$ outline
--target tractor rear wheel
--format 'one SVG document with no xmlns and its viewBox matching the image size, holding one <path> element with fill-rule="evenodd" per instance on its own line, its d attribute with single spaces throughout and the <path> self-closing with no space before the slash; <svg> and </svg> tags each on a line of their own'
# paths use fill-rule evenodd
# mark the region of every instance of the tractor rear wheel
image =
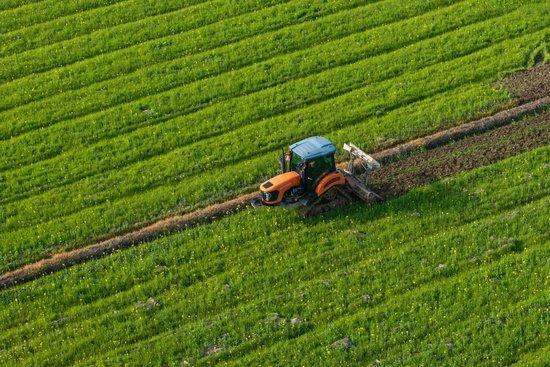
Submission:
<svg viewBox="0 0 550 367">
<path fill-rule="evenodd" d="M 343 187 L 339 186 L 334 186 L 326 191 L 325 193 L 306 206 L 300 209 L 301 214 L 305 217 L 309 217 L 313 216 L 330 211 L 337 208 L 346 206 L 350 204 L 353 200 L 349 194 Z"/>
</svg>

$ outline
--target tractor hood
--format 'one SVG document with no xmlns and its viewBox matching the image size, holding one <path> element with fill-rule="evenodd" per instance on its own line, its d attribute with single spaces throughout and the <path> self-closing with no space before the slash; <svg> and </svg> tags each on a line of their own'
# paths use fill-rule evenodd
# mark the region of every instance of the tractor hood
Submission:
<svg viewBox="0 0 550 367">
<path fill-rule="evenodd" d="M 272 192 L 276 190 L 280 192 L 284 192 L 290 188 L 295 187 L 300 185 L 300 177 L 298 173 L 294 171 L 290 171 L 278 175 L 263 183 L 260 187 L 262 192 Z"/>
</svg>

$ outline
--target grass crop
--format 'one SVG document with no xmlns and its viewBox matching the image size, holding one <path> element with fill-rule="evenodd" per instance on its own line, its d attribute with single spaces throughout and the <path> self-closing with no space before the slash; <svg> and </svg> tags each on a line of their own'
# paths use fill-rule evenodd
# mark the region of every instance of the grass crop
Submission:
<svg viewBox="0 0 550 367">
<path fill-rule="evenodd" d="M 107 8 L 112 5 L 125 2 L 128 0 L 88 0 L 70 1 L 63 3 L 53 0 L 33 0 L 19 1 L 19 6 L 8 9 L 9 0 L 2 2 L 0 16 L 0 32 L 2 39 L 7 40 L 1 43 L 3 47 L 18 43 L 17 40 L 22 41 L 25 36 L 33 35 L 29 31 L 37 30 L 35 26 L 46 25 L 42 28 L 47 29 L 51 21 L 57 20 L 60 22 L 78 19 L 82 20 L 85 14 L 94 13 L 96 9 Z M 21 29 L 19 34 L 14 32 Z"/>
<path fill-rule="evenodd" d="M 318 2 L 293 1 L 295 2 L 278 4 L 255 11 L 228 18 L 188 31 L 146 41 L 119 50 L 106 53 L 56 69 L 56 73 L 43 73 L 24 77 L 2 86 L 0 90 L 10 96 L 0 104 L 0 110 L 7 109 L 65 91 L 72 90 L 129 73 L 146 66 L 179 58 L 196 53 L 202 53 L 214 48 L 224 46 L 267 31 L 272 31 L 305 21 L 328 16 L 333 11 L 345 10 L 342 2 L 331 2 L 331 7 L 316 7 Z M 27 95 L 14 95 L 9 91 L 23 88 L 30 90 Z M 350 3 L 346 2 L 346 6 L 352 10 L 355 5 L 364 5 L 365 2 Z"/>
<path fill-rule="evenodd" d="M 174 88 L 182 84 L 186 84 L 219 73 L 244 66 L 286 52 L 351 33 L 368 27 L 369 23 L 364 21 L 364 18 L 372 8 L 368 7 L 362 7 L 342 14 L 334 15 L 311 22 L 306 22 L 295 27 L 286 27 L 276 32 L 272 32 L 268 23 L 262 21 L 261 25 L 269 31 L 260 35 L 205 52 L 199 52 L 188 57 L 175 57 L 175 60 L 139 70 L 138 72 L 101 83 L 95 83 L 90 87 L 59 95 L 54 98 L 44 100 L 15 109 L 3 114 L 7 121 L 14 121 L 6 126 L 5 137 L 16 135 L 33 127 L 47 126 L 57 122 L 67 120 L 92 113 L 102 109 L 134 100 L 145 95 L 157 95 L 160 100 L 166 99 L 166 94 L 160 94 L 168 89 L 174 95 Z M 311 9 L 311 4 L 304 4 L 293 13 L 284 12 L 280 14 L 280 19 L 275 18 L 274 24 L 288 25 L 307 9 Z M 402 6 L 396 9 L 386 7 L 382 8 L 390 14 L 386 17 L 390 19 L 403 16 L 402 11 L 407 9 L 414 14 L 428 6 Z M 92 104 L 89 95 L 97 95 L 99 90 L 120 90 L 119 84 L 128 84 L 132 87 L 122 94 L 100 94 L 105 100 L 97 100 Z M 64 100 L 79 100 L 78 104 L 72 106 L 72 110 L 65 108 L 52 109 L 53 105 L 59 106 Z M 38 108 L 51 112 L 50 117 L 46 118 L 47 114 L 30 116 L 27 111 Z M 332 9 L 337 10 L 349 6 L 349 1 L 333 2 Z M 156 105 L 155 100 L 150 102 L 141 100 L 136 112 L 140 112 L 140 108 L 148 104 Z M 373 21 L 374 25 L 384 22 L 387 18 L 383 16 Z M 177 107 L 172 106 L 170 113 L 172 116 L 178 112 Z M 352 24 L 341 25 L 343 18 Z M 436 4 L 449 0 L 433 0 Z M 165 111 L 158 109 L 156 113 L 165 113 Z M 20 126 L 24 120 L 24 128 Z M 141 113 L 137 116 L 146 117 Z M 261 14 L 263 19 L 267 14 Z M 151 79 L 157 80 L 152 84 Z M 256 28 L 252 25 L 252 31 Z"/>
<path fill-rule="evenodd" d="M 546 1 L 440 0 L 404 2 L 396 0 L 310 1 L 301 0 L 243 1 L 226 0 L 177 2 L 74 0 L 65 7 L 47 0 L 35 3 L 21 2 L 0 8 L 0 20 L 18 13 L 22 26 L 5 23 L 0 50 L 0 186 L 0 272 L 64 249 L 74 248 L 125 231 L 174 212 L 188 211 L 241 193 L 275 172 L 275 156 L 281 147 L 309 135 L 325 134 L 339 145 L 348 140 L 371 150 L 427 133 L 509 104 L 508 94 L 491 86 L 501 75 L 526 66 L 532 53 L 547 39 L 550 16 Z M 38 11 L 51 5 L 50 14 Z"/>
<path fill-rule="evenodd" d="M 534 27 L 537 22 L 532 20 L 527 24 L 516 24 L 512 20 L 506 28 L 494 26 L 516 18 L 520 12 L 509 14 L 505 20 L 499 18 L 461 29 L 461 31 L 410 45 L 415 40 L 436 35 L 464 23 L 487 17 L 487 8 L 469 8 L 457 22 L 434 22 L 433 19 L 446 19 L 436 12 L 347 37 L 302 51 L 292 53 L 215 77 L 193 83 L 183 88 L 172 89 L 153 99 L 139 101 L 142 109 L 146 106 L 154 112 L 154 116 L 142 113 L 135 115 L 135 120 L 126 118 L 127 124 L 109 123 L 107 117 L 111 121 L 120 121 L 124 118 L 123 109 L 112 111 L 100 119 L 95 116 L 51 127 L 48 132 L 37 130 L 18 139 L 6 141 L 0 145 L 3 167 L 8 168 L 50 157 L 80 145 L 93 143 L 104 135 L 111 136 L 124 133 L 119 139 L 133 145 L 133 141 L 142 141 L 154 135 L 157 148 L 147 145 L 148 156 L 161 153 L 200 139 L 212 134 L 211 121 L 216 118 L 220 119 L 223 110 L 233 107 L 228 100 L 288 82 L 296 82 L 303 89 L 332 77 L 335 73 L 320 73 L 325 70 L 350 64 L 356 70 L 362 67 L 372 68 L 371 76 L 358 80 L 360 74 L 346 83 L 344 91 L 354 86 L 379 81 L 401 72 L 441 60 L 450 52 L 466 53 L 478 46 L 481 40 L 476 36 L 478 32 L 485 31 L 486 39 L 498 40 L 509 35 L 511 28 Z M 281 113 L 319 100 L 319 93 L 334 95 L 341 90 L 336 83 L 330 91 L 327 84 L 315 94 L 299 98 L 301 102 L 281 106 L 279 101 L 275 100 L 257 112 L 257 116 L 267 116 Z M 466 38 L 465 44 L 455 48 L 449 47 L 443 55 L 435 56 L 429 50 L 445 44 L 453 45 L 458 38 Z M 246 102 L 256 105 L 259 98 L 270 100 L 274 98 L 261 93 L 245 98 L 240 98 L 240 108 L 244 110 Z M 95 157 L 100 157 L 105 146 L 120 145 L 111 140 L 106 140 L 93 148 Z M 225 123 L 216 130 L 217 135 L 240 126 L 242 122 L 238 124 Z M 140 126 L 145 122 L 152 127 L 131 134 L 126 131 L 133 125 Z M 139 87 L 139 79 L 127 81 L 143 94 L 149 87 Z M 450 7 L 441 13 L 448 14 L 466 9 L 466 7 Z M 415 53 L 429 53 L 424 60 L 413 61 Z M 175 117 L 182 114 L 187 115 L 204 109 L 208 110 L 194 115 L 192 119 Z M 253 55 L 261 47 L 254 42 L 247 54 Z M 172 98 L 159 108 L 161 101 L 174 94 L 181 96 L 178 100 Z M 66 133 L 71 128 L 71 133 L 67 139 L 56 139 L 62 131 Z M 193 125 L 186 136 L 182 134 L 182 125 Z M 431 27 L 416 31 L 420 25 L 431 21 Z M 378 56 L 366 65 L 357 61 Z M 335 47 L 346 50 L 336 56 L 332 51 Z M 388 65 L 391 59 L 398 60 L 384 71 L 381 65 Z M 280 88 L 272 88 L 270 94 L 285 92 Z M 143 76 L 142 85 L 150 84 L 148 77 Z M 143 153 L 136 156 L 133 161 L 146 158 Z M 169 121 L 162 121 L 167 113 L 171 116 Z M 110 165 L 117 165 L 116 160 L 110 159 Z M 410 48 L 394 51 L 408 44 Z M 309 76 L 308 81 L 294 81 Z M 102 171 L 106 168 L 95 166 L 95 170 Z M 323 37 L 308 36 L 309 40 Z M 65 104 L 62 100 L 51 105 Z M 334 21 L 341 21 L 340 17 L 334 17 Z M 488 29 L 499 30 L 492 34 Z M 131 156 L 124 160 L 131 163 Z M 83 165 L 82 175 L 87 174 Z M 385 40 L 376 42 L 384 35 Z M 228 61 L 229 56 L 220 59 Z M 148 68 L 147 75 L 153 71 Z M 189 72 L 185 78 L 192 77 Z M 329 28 L 334 34 L 334 27 Z M 207 62 L 202 62 L 203 69 Z M 102 126 L 100 130 L 93 127 Z"/>
<path fill-rule="evenodd" d="M 0 293 L 1 359 L 19 365 L 47 363 L 58 364 L 180 364 L 184 361 L 195 364 L 305 364 L 311 365 L 380 363 L 405 365 L 431 364 L 477 364 L 502 365 L 524 360 L 541 360 L 540 352 L 548 332 L 547 303 L 549 240 L 545 231 L 548 214 L 549 185 L 547 160 L 550 150 L 545 147 L 412 191 L 400 198 L 372 206 L 354 205 L 317 218 L 300 219 L 296 213 L 280 210 L 249 210 L 216 222 L 170 236 L 53 274 Z M 331 347 L 334 342 L 348 335 L 354 346 L 348 350 Z M 208 356 L 214 345 L 220 351 Z M 63 344 L 63 348 L 48 348 L 53 344 Z"/>
<path fill-rule="evenodd" d="M 310 135 L 325 135 L 338 146 L 350 141 L 370 152 L 510 106 L 512 97 L 493 83 L 504 75 L 545 59 L 550 27 L 550 5 L 544 0 L 331 0 L 67 0 L 4 0 L 0 2 L 0 273 L 62 250 L 71 249 L 121 233 L 174 213 L 185 212 L 244 193 L 276 172 L 280 148 Z M 295 212 L 275 208 L 251 209 L 51 274 L 0 292 L 0 360 L 2 365 L 412 365 L 543 365 L 548 359 L 549 254 L 550 146 L 545 146 L 411 191 L 401 197 L 368 206 L 357 203 L 314 218 L 303 219 Z"/>
<path fill-rule="evenodd" d="M 186 8 L 179 12 L 170 12 L 134 22 L 108 28 L 54 44 L 5 57 L 0 67 L 0 81 L 9 81 L 29 75 L 33 73 L 46 71 L 107 52 L 117 50 L 141 42 L 193 29 L 215 22 L 224 17 L 234 16 L 265 7 L 284 0 L 268 0 L 260 2 L 252 0 L 242 0 L 237 7 L 235 2 L 230 0 L 213 0 L 201 6 Z"/>
<path fill-rule="evenodd" d="M 5 14 L 5 17 L 16 23 L 19 28 L 0 34 L 0 57 L 4 57 L 77 37 L 81 35 L 139 20 L 143 18 L 174 11 L 200 3 L 205 0 L 169 1 L 158 2 L 151 0 L 142 1 L 130 0 L 86 0 L 88 1 L 69 2 L 69 6 L 60 2 L 47 1 L 39 4 L 41 9 L 25 9 L 26 14 Z M 45 21 L 35 24 L 39 20 L 44 20 L 44 16 L 52 17 L 56 15 L 60 16 L 50 21 Z M 0 13 L 0 23 L 7 27 L 9 23 Z M 73 25 L 68 27 L 68 23 Z"/>
<path fill-rule="evenodd" d="M 6 266 L 12 258 L 19 258 L 28 251 L 38 254 L 59 242 L 68 247 L 84 242 L 106 231 L 105 225 L 120 230 L 128 227 L 128 222 L 152 217 L 175 207 L 191 207 L 196 203 L 217 196 L 207 192 L 211 183 L 219 191 L 226 190 L 226 195 L 247 183 L 256 182 L 272 170 L 273 162 L 263 159 L 258 168 L 245 163 L 263 154 L 272 155 L 280 146 L 305 134 L 329 134 L 350 126 L 358 126 L 359 122 L 376 115 L 380 110 L 388 112 L 410 103 L 459 87 L 465 83 L 480 82 L 523 62 L 525 46 L 541 36 L 537 33 L 506 42 L 445 63 L 441 63 L 358 89 L 285 115 L 278 116 L 213 137 L 103 175 L 100 179 L 84 179 L 60 190 L 55 202 L 50 198 L 41 208 L 32 203 L 29 207 L 10 205 L 11 209 L 6 215 L 23 210 L 30 214 L 14 216 L 13 225 L 24 225 L 25 216 L 39 218 L 32 210 L 46 211 L 48 221 L 38 226 L 18 229 L 2 235 L 2 243 L 6 243 Z M 362 68 L 352 65 L 334 71 L 338 73 L 326 79 L 327 86 L 332 89 L 331 81 L 343 81 L 344 85 L 353 80 L 355 74 L 362 80 Z M 83 165 L 73 158 L 62 172 L 44 168 L 44 182 L 62 182 L 61 174 L 71 171 L 70 165 L 76 163 L 74 171 Z M 31 181 L 19 176 L 17 181 L 6 180 L 5 192 L 9 193 L 12 187 L 19 190 L 41 177 L 40 170 L 34 168 Z M 256 133 L 272 126 L 284 126 L 289 128 L 259 139 Z M 239 150 L 235 152 L 234 145 L 243 141 L 251 141 L 250 145 L 240 144 Z M 140 202 L 139 215 L 129 208 Z M 63 204 L 60 197 L 65 197 L 74 204 L 69 206 Z M 78 202 L 82 203 L 79 212 L 70 214 Z M 210 178 L 200 175 L 196 185 L 190 184 L 203 171 Z M 90 224 L 75 229 L 75 221 Z M 310 96 L 315 89 L 296 88 L 297 92 L 308 90 Z M 494 57 L 505 50 L 508 57 Z M 188 200 L 190 194 L 200 200 Z M 485 103 L 494 104 L 493 97 Z M 341 114 L 330 113 L 336 108 Z M 250 109 L 251 113 L 257 113 L 259 109 Z M 343 108 L 352 104 L 354 108 Z M 243 118 L 243 114 L 234 117 Z"/>
</svg>

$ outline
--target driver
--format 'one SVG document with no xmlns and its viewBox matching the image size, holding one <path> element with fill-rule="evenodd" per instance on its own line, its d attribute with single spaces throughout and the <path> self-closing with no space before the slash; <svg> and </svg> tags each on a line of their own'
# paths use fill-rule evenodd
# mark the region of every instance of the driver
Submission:
<svg viewBox="0 0 550 367">
<path fill-rule="evenodd" d="M 306 187 L 306 178 L 307 180 L 306 173 L 306 164 L 307 163 L 303 162 L 299 164 L 298 169 L 300 177 L 301 182 L 301 186 L 305 193 Z"/>
</svg>

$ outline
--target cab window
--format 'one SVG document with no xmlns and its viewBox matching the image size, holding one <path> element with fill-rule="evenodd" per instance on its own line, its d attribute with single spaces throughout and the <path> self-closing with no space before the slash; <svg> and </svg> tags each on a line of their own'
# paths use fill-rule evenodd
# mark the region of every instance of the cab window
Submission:
<svg viewBox="0 0 550 367">
<path fill-rule="evenodd" d="M 291 163 L 291 167 L 292 165 L 293 169 L 298 170 L 299 168 L 300 163 L 302 163 L 302 157 L 301 157 L 295 153 L 292 153 Z"/>
</svg>

